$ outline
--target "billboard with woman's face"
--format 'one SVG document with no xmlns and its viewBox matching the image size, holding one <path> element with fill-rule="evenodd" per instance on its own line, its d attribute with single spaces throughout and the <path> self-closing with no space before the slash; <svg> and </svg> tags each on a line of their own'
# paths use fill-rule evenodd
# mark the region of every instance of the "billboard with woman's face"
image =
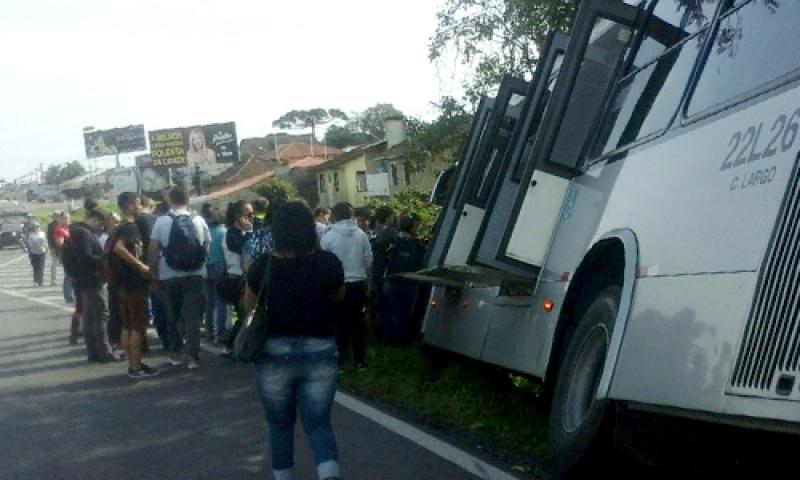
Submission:
<svg viewBox="0 0 800 480">
<path fill-rule="evenodd" d="M 200 126 L 176 128 L 153 131 L 149 132 L 150 146 L 153 167 L 160 168 L 187 168 L 193 171 L 198 167 L 202 170 L 218 163 L 231 163 L 238 160 L 238 144 L 234 122 Z"/>
</svg>

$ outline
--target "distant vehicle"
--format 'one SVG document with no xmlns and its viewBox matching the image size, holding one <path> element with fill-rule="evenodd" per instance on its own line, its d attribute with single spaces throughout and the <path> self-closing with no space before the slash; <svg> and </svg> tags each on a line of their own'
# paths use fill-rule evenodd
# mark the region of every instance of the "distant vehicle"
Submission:
<svg viewBox="0 0 800 480">
<path fill-rule="evenodd" d="M 29 213 L 21 211 L 0 211 L 0 248 L 13 247 L 18 247 L 25 251 L 26 249 L 24 238 L 25 226 L 33 218 Z"/>
</svg>

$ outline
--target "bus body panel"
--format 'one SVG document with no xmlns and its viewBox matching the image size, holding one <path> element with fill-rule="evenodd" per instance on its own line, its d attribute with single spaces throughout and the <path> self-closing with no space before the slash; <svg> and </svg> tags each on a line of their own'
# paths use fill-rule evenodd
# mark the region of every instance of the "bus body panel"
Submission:
<svg viewBox="0 0 800 480">
<path fill-rule="evenodd" d="M 479 359 L 483 348 L 484 341 L 491 317 L 486 299 L 492 297 L 492 292 L 482 292 L 477 290 L 495 290 L 497 289 L 470 289 L 464 290 L 470 294 L 465 297 L 448 292 L 445 287 L 432 287 L 431 300 L 437 303 L 436 308 L 428 308 L 424 322 L 424 343 L 472 358 Z"/>
<path fill-rule="evenodd" d="M 465 202 L 461 210 L 461 217 L 457 220 L 457 226 L 452 238 L 444 263 L 446 265 L 466 265 L 468 258 L 473 246 L 474 241 L 484 217 L 485 210 Z"/>
<path fill-rule="evenodd" d="M 575 272 L 583 253 L 606 231 L 626 227 L 637 234 L 641 275 L 648 278 L 639 280 L 611 391 L 614 398 L 682 408 L 720 412 L 723 397 L 752 302 L 761 261 L 769 241 L 797 153 L 797 147 L 777 151 L 773 156 L 719 170 L 727 155 L 738 156 L 742 146 L 733 149 L 732 136 L 753 126 L 766 131 L 780 115 L 789 116 L 800 104 L 800 89 L 795 86 L 765 100 L 724 113 L 712 121 L 690 127 L 666 141 L 643 147 L 629 154 L 627 159 L 595 167 L 574 181 L 574 200 L 566 208 L 545 269 L 550 272 Z M 751 149 L 765 149 L 773 136 L 766 135 Z M 673 325 L 662 334 L 661 324 Z M 580 245 L 585 238 L 592 238 L 586 245 Z"/>
<path fill-rule="evenodd" d="M 632 308 L 610 391 L 611 398 L 717 413 L 721 411 L 723 396 L 736 355 L 736 348 L 751 301 L 757 278 L 756 273 L 737 273 L 644 278 L 637 281 Z M 721 302 L 708 299 L 726 299 Z"/>
<path fill-rule="evenodd" d="M 491 318 L 481 359 L 486 362 L 513 370 L 529 374 L 539 378 L 544 378 L 548 363 L 551 343 L 556 330 L 561 304 L 567 290 L 567 282 L 543 282 L 538 285 L 537 294 L 531 304 L 531 299 L 525 298 L 509 299 L 498 298 L 492 299 L 503 306 L 495 307 L 498 311 Z M 543 308 L 543 299 L 554 300 L 554 310 L 547 313 Z M 520 302 L 520 306 L 507 305 L 515 300 Z"/>
<path fill-rule="evenodd" d="M 535 171 L 528 187 L 522 207 L 515 223 L 523 228 L 515 228 L 510 239 L 506 254 L 510 258 L 539 267 L 543 265 L 561 209 L 561 205 L 567 192 L 569 181 L 563 178 L 540 171 Z"/>
</svg>

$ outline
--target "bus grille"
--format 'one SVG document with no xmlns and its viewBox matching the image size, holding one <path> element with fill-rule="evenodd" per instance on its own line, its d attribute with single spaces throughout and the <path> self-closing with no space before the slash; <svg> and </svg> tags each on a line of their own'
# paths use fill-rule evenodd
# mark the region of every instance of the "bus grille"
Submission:
<svg viewBox="0 0 800 480">
<path fill-rule="evenodd" d="M 800 267 L 800 183 L 796 164 L 761 269 L 753 305 L 748 319 L 728 391 L 733 394 L 773 398 L 800 400 L 800 379 L 794 381 L 800 372 Z"/>
</svg>

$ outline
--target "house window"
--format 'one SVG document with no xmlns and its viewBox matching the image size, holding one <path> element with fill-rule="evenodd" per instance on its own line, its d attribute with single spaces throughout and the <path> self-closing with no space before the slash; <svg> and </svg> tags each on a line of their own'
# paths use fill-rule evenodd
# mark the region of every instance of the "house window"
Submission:
<svg viewBox="0 0 800 480">
<path fill-rule="evenodd" d="M 391 164 L 391 174 L 392 184 L 393 186 L 397 186 L 399 182 L 398 178 L 398 174 L 397 165 L 395 164 Z"/>
<path fill-rule="evenodd" d="M 366 171 L 356 171 L 356 187 L 358 192 L 366 192 L 368 189 Z"/>
<path fill-rule="evenodd" d="M 340 187 L 339 178 L 338 172 L 334 172 L 333 177 L 334 188 L 336 192 L 339 192 L 340 191 Z"/>
<path fill-rule="evenodd" d="M 411 185 L 412 181 L 411 175 L 413 170 L 413 167 L 411 163 L 412 162 L 406 161 L 403 166 L 404 166 L 404 176 L 405 184 L 406 186 Z"/>
<path fill-rule="evenodd" d="M 319 189 L 320 193 L 325 193 L 326 189 L 325 179 L 325 175 L 320 173 L 319 178 Z"/>
</svg>

